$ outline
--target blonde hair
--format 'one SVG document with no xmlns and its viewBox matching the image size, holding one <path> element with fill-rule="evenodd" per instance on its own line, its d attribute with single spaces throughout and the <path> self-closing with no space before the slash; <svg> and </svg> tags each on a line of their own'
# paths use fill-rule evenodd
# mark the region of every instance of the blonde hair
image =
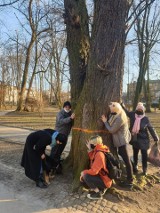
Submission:
<svg viewBox="0 0 160 213">
<path fill-rule="evenodd" d="M 120 113 L 123 123 L 127 124 L 126 123 L 128 124 L 128 119 L 126 114 L 124 110 L 122 109 Z"/>
<path fill-rule="evenodd" d="M 91 136 L 89 140 L 89 143 L 92 144 L 97 145 L 98 144 L 102 144 L 103 143 L 102 139 L 103 138 L 98 135 L 95 136 Z"/>
<path fill-rule="evenodd" d="M 128 123 L 128 119 L 125 112 L 122 107 L 118 102 L 111 102 L 111 104 L 109 106 L 112 111 L 120 115 L 121 119 L 122 119 L 123 123 Z"/>
</svg>

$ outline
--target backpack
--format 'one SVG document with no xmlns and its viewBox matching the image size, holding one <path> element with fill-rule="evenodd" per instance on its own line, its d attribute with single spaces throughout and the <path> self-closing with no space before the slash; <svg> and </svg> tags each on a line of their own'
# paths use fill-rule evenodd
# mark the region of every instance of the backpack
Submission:
<svg viewBox="0 0 160 213">
<path fill-rule="evenodd" d="M 111 152 L 106 152 L 100 151 L 104 153 L 106 162 L 106 168 L 107 168 L 109 173 L 107 173 L 108 177 L 111 179 L 120 179 L 122 174 L 122 170 L 120 168 L 120 164 L 119 162 L 114 156 Z"/>
</svg>

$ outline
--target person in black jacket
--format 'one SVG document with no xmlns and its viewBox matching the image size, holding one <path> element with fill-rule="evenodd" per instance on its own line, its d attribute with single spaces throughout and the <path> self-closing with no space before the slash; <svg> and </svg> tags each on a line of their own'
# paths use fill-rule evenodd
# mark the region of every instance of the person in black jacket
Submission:
<svg viewBox="0 0 160 213">
<path fill-rule="evenodd" d="M 32 180 L 36 181 L 36 186 L 40 187 L 41 188 L 46 188 L 47 186 L 42 176 L 43 170 L 47 170 L 47 164 L 45 163 L 46 159 L 45 153 L 45 149 L 47 145 L 50 145 L 53 140 L 56 141 L 54 148 L 54 153 L 56 150 L 55 156 L 60 159 L 61 151 L 61 147 L 62 145 L 62 149 L 66 144 L 66 136 L 54 130 L 50 129 L 46 129 L 37 131 L 34 132 L 29 134 L 26 140 L 21 162 L 21 166 L 24 167 L 25 171 L 25 175 Z"/>
<path fill-rule="evenodd" d="M 137 173 L 138 171 L 138 155 L 140 149 L 141 151 L 142 159 L 142 163 L 143 175 L 146 175 L 147 173 L 147 163 L 148 155 L 147 150 L 149 149 L 150 145 L 149 134 L 150 133 L 152 137 L 156 144 L 159 140 L 158 136 L 156 132 L 152 126 L 148 118 L 145 114 L 145 108 L 143 104 L 144 103 L 139 102 L 137 106 L 135 111 L 130 111 L 130 112 L 125 108 L 123 104 L 121 104 L 126 113 L 130 120 L 130 131 L 132 135 L 132 139 L 131 139 L 130 143 L 133 147 L 133 157 L 134 163 L 133 161 L 134 169 L 134 173 Z"/>
<path fill-rule="evenodd" d="M 65 101 L 63 105 L 63 109 L 62 109 L 57 113 L 55 126 L 55 130 L 65 135 L 66 135 L 67 139 L 66 140 L 66 144 L 72 127 L 74 122 L 75 116 L 75 115 L 71 110 L 71 103 L 69 101 Z M 62 151 L 63 153 L 63 149 L 64 149 L 63 147 Z"/>
</svg>

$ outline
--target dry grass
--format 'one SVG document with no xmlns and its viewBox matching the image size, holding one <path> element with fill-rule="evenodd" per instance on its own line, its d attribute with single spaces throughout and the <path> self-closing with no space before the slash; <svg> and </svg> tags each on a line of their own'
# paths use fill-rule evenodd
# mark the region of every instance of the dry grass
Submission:
<svg viewBox="0 0 160 213">
<path fill-rule="evenodd" d="M 20 112 L 12 111 L 14 112 L 9 112 L 4 116 L 0 116 L 0 125 L 25 128 L 37 130 L 39 129 L 50 128 L 54 128 L 56 115 L 59 109 L 57 108 L 45 108 L 43 113 L 41 114 L 37 112 Z"/>
<path fill-rule="evenodd" d="M 5 116 L 0 116 L 0 125 L 3 125 L 17 127 L 28 128 L 36 130 L 46 128 L 54 128 L 55 124 L 55 119 L 56 115 L 59 110 L 60 109 L 53 107 L 49 107 L 51 108 L 45 108 L 41 116 L 41 114 L 37 112 L 17 112 L 15 111 L 7 113 Z M 149 118 L 153 126 L 156 130 L 160 137 L 160 111 L 158 111 L 156 112 L 148 113 L 147 115 Z"/>
<path fill-rule="evenodd" d="M 151 123 L 157 132 L 160 138 L 160 111 L 158 111 L 156 112 L 148 113 L 146 114 L 149 118 L 151 122 Z"/>
</svg>

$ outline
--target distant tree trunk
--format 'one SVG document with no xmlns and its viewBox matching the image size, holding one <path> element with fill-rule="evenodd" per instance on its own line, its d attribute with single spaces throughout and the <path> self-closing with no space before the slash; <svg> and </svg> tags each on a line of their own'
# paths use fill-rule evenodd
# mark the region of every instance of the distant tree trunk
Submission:
<svg viewBox="0 0 160 213">
<path fill-rule="evenodd" d="M 33 36 L 27 49 L 25 64 L 23 75 L 22 84 L 20 94 L 19 100 L 17 108 L 17 111 L 22 111 L 23 109 L 23 104 L 26 87 L 26 84 L 28 75 L 28 71 L 30 62 L 30 57 L 33 45 L 35 41 L 35 37 Z"/>
<path fill-rule="evenodd" d="M 91 135 L 95 134 L 99 134 L 104 138 L 104 143 L 112 147 L 110 138 L 110 134 L 106 134 L 106 130 L 100 118 L 102 114 L 108 114 L 108 106 L 110 101 L 120 101 L 122 92 L 123 67 L 124 61 L 125 33 L 125 21 L 127 16 L 128 8 L 128 1 L 126 0 L 118 1 L 120 0 L 110 0 L 106 1 L 100 0 L 95 2 L 94 21 L 93 28 L 90 55 L 85 83 L 79 99 L 75 110 L 76 116 L 74 127 L 81 128 L 83 131 L 78 131 L 75 129 L 73 129 L 73 137 L 71 151 L 70 155 L 71 161 L 73 165 L 74 177 L 74 181 L 73 188 L 76 188 L 79 183 L 79 177 L 80 173 L 86 165 L 87 161 L 87 156 L 85 143 L 85 139 L 88 139 Z M 93 131 L 93 133 L 84 133 L 83 130 L 88 129 Z M 71 76 L 74 71 L 73 67 L 71 67 Z M 73 58 L 69 56 L 70 60 Z M 102 132 L 97 132 L 100 130 Z"/>
<path fill-rule="evenodd" d="M 28 89 L 25 102 L 24 111 L 29 111 L 27 104 L 30 96 L 30 94 L 32 87 L 33 81 L 36 74 L 36 70 L 38 61 L 39 58 L 38 53 L 37 40 L 35 43 L 35 59 L 34 66 L 31 78 L 30 80 Z"/>
<path fill-rule="evenodd" d="M 149 69 L 147 69 L 147 80 L 144 79 L 144 91 L 146 106 L 146 112 L 151 112 L 151 99 L 150 88 L 149 81 L 150 83 L 149 78 Z"/>
<path fill-rule="evenodd" d="M 88 21 L 89 21 L 86 7 L 85 0 L 64 0 L 65 12 L 64 16 L 64 20 L 66 25 L 67 35 L 67 48 L 69 56 L 69 63 L 71 72 L 70 73 L 71 94 L 71 98 L 73 109 L 76 105 L 79 97 L 83 87 L 86 74 L 86 70 L 88 62 L 88 56 L 90 48 L 89 33 Z"/>
</svg>

